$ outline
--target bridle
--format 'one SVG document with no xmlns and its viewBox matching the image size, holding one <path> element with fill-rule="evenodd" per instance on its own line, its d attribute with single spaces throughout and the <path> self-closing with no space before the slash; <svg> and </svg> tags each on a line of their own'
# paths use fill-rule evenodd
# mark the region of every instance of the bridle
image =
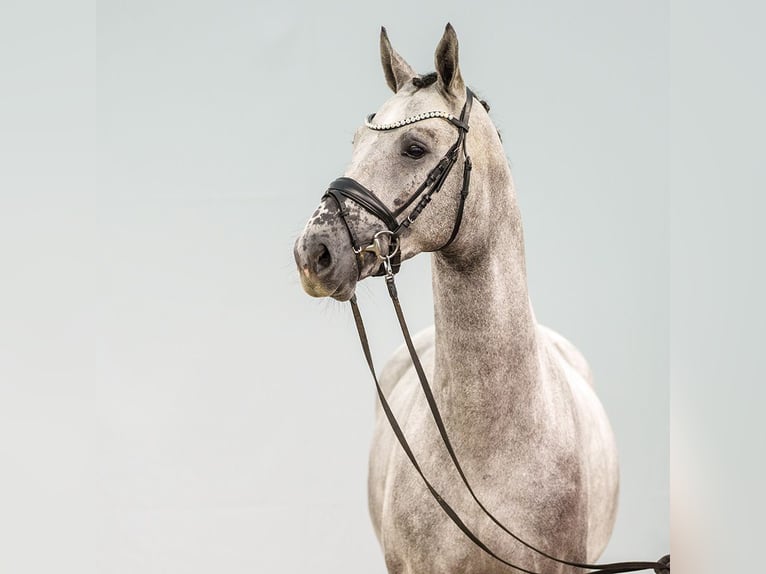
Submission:
<svg viewBox="0 0 766 574">
<path fill-rule="evenodd" d="M 457 458 L 426 375 L 416 351 L 400 304 L 394 278 L 401 265 L 400 235 L 412 224 L 440 190 L 462 151 L 464 158 L 463 180 L 458 209 L 451 234 L 440 250 L 450 245 L 456 239 L 462 220 L 465 202 L 469 189 L 472 164 L 465 147 L 472 102 L 475 97 L 471 89 L 466 89 L 466 100 L 459 118 L 441 110 L 418 114 L 393 123 L 373 124 L 374 113 L 367 117 L 365 124 L 369 129 L 381 131 L 395 129 L 417 122 L 434 118 L 443 118 L 458 128 L 457 140 L 403 205 L 393 212 L 369 189 L 352 178 L 340 177 L 331 183 L 323 198 L 331 197 L 337 202 L 341 219 L 348 232 L 355 255 L 359 277 L 362 273 L 364 253 L 373 253 L 380 264 L 374 276 L 384 275 L 388 289 L 404 339 L 427 402 L 442 440 L 453 464 L 469 493 L 487 517 L 514 539 L 532 551 L 555 562 L 577 568 L 590 569 L 587 574 L 614 574 L 653 569 L 658 574 L 670 574 L 670 554 L 655 562 L 623 562 L 603 564 L 591 564 L 560 559 L 526 542 L 501 523 L 483 504 L 473 490 Z M 390 406 L 378 380 L 360 310 L 354 294 L 350 302 L 363 352 L 374 381 L 381 406 L 400 445 L 433 497 L 447 515 L 469 539 L 487 554 L 511 568 L 527 574 L 542 574 L 514 564 L 497 555 L 471 530 L 428 480 L 416 458 Z M 347 198 L 386 224 L 386 229 L 377 232 L 366 246 L 362 247 L 348 218 Z M 400 223 L 399 217 L 417 200 L 416 205 Z M 382 240 L 388 236 L 387 244 Z"/>
<path fill-rule="evenodd" d="M 434 195 L 440 191 L 457 160 L 461 150 L 464 158 L 463 180 L 458 209 L 451 234 L 448 239 L 439 249 L 444 249 L 454 241 L 459 231 L 462 220 L 465 202 L 469 191 L 472 163 L 466 149 L 466 137 L 474 94 L 467 88 L 465 102 L 459 117 L 443 111 L 433 111 L 417 114 L 396 122 L 383 124 L 372 123 L 375 115 L 370 113 L 365 122 L 367 128 L 377 131 L 388 131 L 418 122 L 435 118 L 445 119 L 458 129 L 457 139 L 420 185 L 400 207 L 393 212 L 379 199 L 375 193 L 353 178 L 341 177 L 333 181 L 322 198 L 332 197 L 337 203 L 341 219 L 348 232 L 356 258 L 358 273 L 361 277 L 364 253 L 373 253 L 381 264 L 373 276 L 398 273 L 401 264 L 400 235 L 412 224 L 431 201 Z M 377 232 L 366 247 L 361 245 L 348 218 L 349 212 L 345 199 L 350 200 L 385 224 L 386 229 Z M 399 221 L 400 216 L 417 201 L 415 205 L 403 220 Z M 388 237 L 388 245 L 384 244 L 382 237 Z"/>
</svg>

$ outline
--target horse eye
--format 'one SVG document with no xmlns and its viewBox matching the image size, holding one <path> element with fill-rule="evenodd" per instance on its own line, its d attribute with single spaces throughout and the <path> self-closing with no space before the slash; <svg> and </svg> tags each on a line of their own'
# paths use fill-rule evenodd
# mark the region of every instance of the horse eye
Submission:
<svg viewBox="0 0 766 574">
<path fill-rule="evenodd" d="M 425 155 L 426 151 L 422 146 L 415 144 L 410 144 L 402 154 L 415 159 L 421 158 Z"/>
</svg>

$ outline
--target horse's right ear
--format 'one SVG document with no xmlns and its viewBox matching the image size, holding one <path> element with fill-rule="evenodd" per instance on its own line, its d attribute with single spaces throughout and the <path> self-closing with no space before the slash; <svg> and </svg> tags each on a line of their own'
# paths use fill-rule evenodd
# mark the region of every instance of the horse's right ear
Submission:
<svg viewBox="0 0 766 574">
<path fill-rule="evenodd" d="M 458 41 L 456 33 L 452 26 L 449 22 L 445 28 L 444 33 L 436 49 L 435 56 L 435 65 L 440 85 L 444 91 L 455 96 L 461 96 L 465 91 L 465 86 L 460 71 L 458 61 Z"/>
<path fill-rule="evenodd" d="M 408 82 L 417 75 L 413 68 L 393 49 L 389 40 L 385 27 L 381 27 L 380 42 L 380 51 L 381 61 L 387 84 L 394 93 L 398 92 L 404 84 Z"/>
</svg>

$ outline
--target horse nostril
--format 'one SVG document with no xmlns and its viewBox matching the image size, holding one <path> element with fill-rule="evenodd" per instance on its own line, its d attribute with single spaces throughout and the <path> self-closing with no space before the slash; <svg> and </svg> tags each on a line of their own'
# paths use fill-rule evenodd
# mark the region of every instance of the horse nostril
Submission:
<svg viewBox="0 0 766 574">
<path fill-rule="evenodd" d="M 317 262 L 317 272 L 321 271 L 330 267 L 332 260 L 331 256 L 328 249 L 326 245 L 320 243 L 320 248 L 318 253 Z"/>
</svg>

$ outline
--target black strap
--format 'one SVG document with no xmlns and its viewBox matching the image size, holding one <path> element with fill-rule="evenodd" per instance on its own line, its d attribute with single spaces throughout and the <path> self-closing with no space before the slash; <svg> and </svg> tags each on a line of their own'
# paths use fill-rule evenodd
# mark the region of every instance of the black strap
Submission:
<svg viewBox="0 0 766 574">
<path fill-rule="evenodd" d="M 472 168 L 472 162 L 466 148 L 466 133 L 468 128 L 466 123 L 465 131 L 461 132 L 463 136 L 462 141 L 462 147 L 464 159 L 463 184 L 461 189 L 459 206 L 452 232 L 448 240 L 440 249 L 444 249 L 453 243 L 461 226 L 465 203 L 465 201 L 468 195 L 470 186 L 470 179 Z M 472 102 L 476 95 L 468 88 L 466 103 L 460 118 L 461 122 L 466 122 L 470 116 Z"/>
<path fill-rule="evenodd" d="M 345 204 L 344 196 L 340 193 L 333 189 L 329 189 L 325 195 L 333 198 L 337 202 L 340 217 L 346 227 L 352 246 L 356 252 L 359 248 L 359 243 L 354 232 L 347 219 L 349 212 L 347 207 Z"/>
<path fill-rule="evenodd" d="M 424 199 L 433 195 L 439 191 L 444 181 L 451 170 L 457 158 L 457 153 L 459 144 L 458 139 L 448 150 L 442 158 L 427 175 L 424 181 L 394 213 L 397 218 L 413 203 L 422 196 L 421 200 L 416 207 L 408 216 L 405 220 L 410 219 L 414 219 L 411 213 L 422 211 L 423 207 L 417 208 L 422 204 Z M 431 199 L 425 201 L 426 205 Z"/>
<path fill-rule="evenodd" d="M 469 192 L 470 178 L 472 167 L 471 159 L 466 154 L 465 158 L 463 180 L 463 186 L 460 195 L 460 200 L 456 217 L 452 232 L 448 240 L 439 250 L 442 250 L 449 246 L 456 238 L 461 225 L 464 210 L 465 202 Z"/>
<path fill-rule="evenodd" d="M 358 182 L 351 178 L 345 177 L 340 177 L 333 181 L 330 185 L 325 195 L 329 194 L 335 196 L 340 195 L 347 197 L 384 222 L 389 230 L 393 232 L 398 226 L 395 215 L 391 213 L 384 203 L 371 191 Z"/>
<path fill-rule="evenodd" d="M 575 567 L 592 569 L 591 574 L 613 574 L 653 569 L 659 574 L 670 574 L 670 556 L 666 555 L 658 562 L 625 562 L 602 564 L 589 564 L 559 559 L 531 545 L 513 533 L 489 512 L 473 491 L 458 460 L 449 438 L 433 394 L 411 338 L 398 297 L 393 274 L 387 274 L 386 279 L 389 293 L 409 352 L 423 391 L 441 437 L 453 463 L 469 493 L 485 514 L 501 529 L 526 547 L 555 562 Z M 478 539 L 434 489 L 421 470 L 397 421 L 391 410 L 379 385 L 373 363 L 365 330 L 355 297 L 352 297 L 351 304 L 357 329 L 366 359 L 376 385 L 380 401 L 388 420 L 404 451 L 434 497 L 449 517 L 475 544 L 492 557 L 513 568 L 532 574 L 532 572 L 517 566 L 500 558 Z"/>
</svg>

